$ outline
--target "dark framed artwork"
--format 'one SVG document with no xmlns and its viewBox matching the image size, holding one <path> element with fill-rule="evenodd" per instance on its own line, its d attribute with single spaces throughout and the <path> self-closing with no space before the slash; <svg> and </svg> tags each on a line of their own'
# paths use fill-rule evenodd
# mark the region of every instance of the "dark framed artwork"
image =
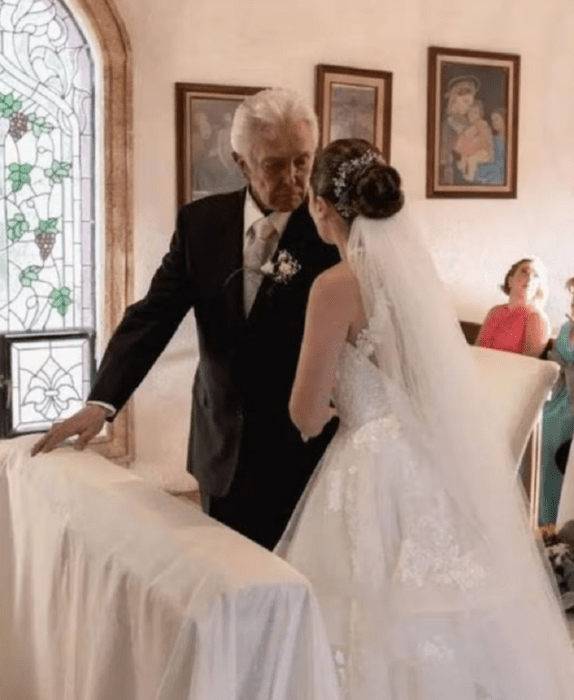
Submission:
<svg viewBox="0 0 574 700">
<path fill-rule="evenodd" d="M 513 54 L 430 47 L 428 54 L 427 182 L 427 197 L 454 197 L 515 198 L 517 191 L 517 162 L 520 56 Z"/>
<path fill-rule="evenodd" d="M 235 109 L 245 97 L 258 92 L 263 88 L 181 83 L 176 83 L 176 133 L 177 191 L 178 207 L 188 202 L 208 195 L 236 190 L 244 186 L 245 182 L 243 175 L 233 159 L 230 141 L 231 125 Z"/>
<path fill-rule="evenodd" d="M 390 158 L 392 83 L 392 72 L 368 70 L 322 64 L 316 66 L 316 109 L 319 120 L 320 134 L 319 146 L 323 147 L 331 141 L 342 138 L 363 138 L 378 147 L 388 162 Z"/>
</svg>

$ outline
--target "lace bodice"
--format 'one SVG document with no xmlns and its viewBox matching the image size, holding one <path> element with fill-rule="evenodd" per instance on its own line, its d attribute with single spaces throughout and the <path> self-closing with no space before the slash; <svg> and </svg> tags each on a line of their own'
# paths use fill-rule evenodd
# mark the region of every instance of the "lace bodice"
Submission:
<svg viewBox="0 0 574 700">
<path fill-rule="evenodd" d="M 369 358 L 369 345 L 361 337 L 356 347 L 346 341 L 340 358 L 337 374 L 337 379 L 333 394 L 333 399 L 337 409 L 342 425 L 349 428 L 357 428 L 375 419 L 389 415 L 388 399 L 382 374 Z"/>
</svg>

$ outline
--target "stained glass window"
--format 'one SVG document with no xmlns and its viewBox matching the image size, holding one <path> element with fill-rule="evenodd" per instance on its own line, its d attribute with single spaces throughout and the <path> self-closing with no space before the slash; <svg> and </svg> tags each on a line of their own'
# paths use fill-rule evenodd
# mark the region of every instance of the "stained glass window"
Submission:
<svg viewBox="0 0 574 700">
<path fill-rule="evenodd" d="M 4 336 L 4 362 L 11 379 L 7 406 L 5 431 L 7 435 L 44 430 L 55 420 L 68 417 L 81 408 L 89 392 L 92 375 L 93 349 L 93 334 L 77 333 L 66 337 L 38 334 L 34 337 Z"/>
<path fill-rule="evenodd" d="M 38 352 L 36 334 L 48 331 L 63 338 L 73 330 L 95 328 L 95 285 L 94 252 L 95 248 L 94 167 L 95 138 L 93 61 L 88 42 L 67 7 L 58 0 L 0 0 L 0 335 L 17 333 L 21 336 L 14 367 L 23 367 L 24 343 L 31 342 Z M 24 424 L 42 429 L 61 414 L 61 404 L 54 400 L 51 411 L 34 418 L 22 403 L 21 378 L 3 376 L 3 383 L 12 382 L 11 408 Z M 78 357 L 71 352 L 58 355 L 63 371 L 71 371 Z M 93 358 L 84 353 L 81 358 L 91 368 Z"/>
</svg>

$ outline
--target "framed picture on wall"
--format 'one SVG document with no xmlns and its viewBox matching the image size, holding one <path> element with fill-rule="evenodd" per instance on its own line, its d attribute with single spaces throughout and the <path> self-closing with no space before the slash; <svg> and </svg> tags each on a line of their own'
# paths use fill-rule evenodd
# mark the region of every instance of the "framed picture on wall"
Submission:
<svg viewBox="0 0 574 700">
<path fill-rule="evenodd" d="M 512 54 L 429 47 L 428 57 L 427 174 L 427 197 L 491 197 L 515 198 L 517 191 L 517 158 L 520 56 Z"/>
<path fill-rule="evenodd" d="M 343 138 L 362 138 L 372 143 L 380 149 L 388 162 L 390 158 L 392 79 L 392 73 L 383 71 L 368 70 L 320 64 L 316 66 L 316 109 L 319 120 L 320 132 L 320 146 L 324 146 L 333 140 Z"/>
<path fill-rule="evenodd" d="M 181 83 L 176 83 L 176 136 L 177 190 L 178 208 L 186 203 L 208 195 L 236 190 L 244 186 L 245 180 L 240 170 L 233 160 L 230 142 L 231 124 L 235 110 L 244 97 L 258 92 L 263 88 Z"/>
</svg>

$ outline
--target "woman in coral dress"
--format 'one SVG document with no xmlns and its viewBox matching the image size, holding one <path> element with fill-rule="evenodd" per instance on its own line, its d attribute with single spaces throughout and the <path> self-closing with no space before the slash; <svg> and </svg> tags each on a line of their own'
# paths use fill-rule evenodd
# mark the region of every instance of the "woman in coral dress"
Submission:
<svg viewBox="0 0 574 700">
<path fill-rule="evenodd" d="M 508 303 L 493 307 L 488 313 L 475 343 L 479 346 L 538 357 L 544 352 L 550 337 L 550 323 L 543 309 L 547 296 L 545 279 L 546 275 L 543 264 L 537 258 L 524 258 L 513 264 L 507 273 L 501 289 L 510 297 Z"/>
</svg>

